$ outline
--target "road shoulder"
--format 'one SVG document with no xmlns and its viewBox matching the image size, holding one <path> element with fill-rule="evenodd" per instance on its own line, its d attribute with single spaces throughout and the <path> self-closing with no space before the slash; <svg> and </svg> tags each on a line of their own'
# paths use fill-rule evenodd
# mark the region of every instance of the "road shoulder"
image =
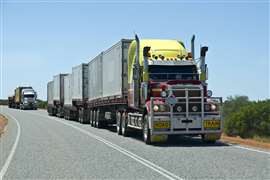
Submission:
<svg viewBox="0 0 270 180">
<path fill-rule="evenodd" d="M 8 123 L 8 120 L 4 115 L 0 114 L 0 138 L 1 136 L 5 131 L 6 127 Z"/>
<path fill-rule="evenodd" d="M 270 143 L 262 142 L 251 139 L 244 139 L 240 137 L 236 136 L 238 137 L 233 137 L 227 136 L 223 134 L 221 138 L 221 141 L 225 143 L 235 144 L 240 145 L 256 148 L 257 148 L 264 150 L 268 150 L 269 152 L 270 148 Z"/>
</svg>

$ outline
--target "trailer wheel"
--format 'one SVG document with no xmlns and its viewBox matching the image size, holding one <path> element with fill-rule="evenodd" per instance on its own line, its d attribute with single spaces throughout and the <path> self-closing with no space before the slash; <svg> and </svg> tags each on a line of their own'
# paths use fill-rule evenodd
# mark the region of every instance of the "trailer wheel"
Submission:
<svg viewBox="0 0 270 180">
<path fill-rule="evenodd" d="M 96 109 L 95 111 L 94 109 L 92 118 L 93 120 L 92 119 L 93 122 L 93 127 L 96 127 Z"/>
<path fill-rule="evenodd" d="M 78 122 L 81 123 L 82 123 L 81 120 L 81 110 L 79 108 L 78 113 Z"/>
<path fill-rule="evenodd" d="M 68 110 L 64 110 L 64 119 L 68 120 Z"/>
<path fill-rule="evenodd" d="M 68 110 L 67 113 L 67 120 L 71 120 L 72 119 L 72 115 L 71 117 L 72 114 L 72 111 L 70 110 Z"/>
<path fill-rule="evenodd" d="M 122 127 L 121 132 L 122 130 L 122 135 L 126 137 L 128 136 L 128 132 L 127 119 L 128 118 L 126 113 L 123 113 L 122 116 Z"/>
<path fill-rule="evenodd" d="M 146 144 L 150 144 L 152 143 L 151 140 L 151 136 L 149 126 L 149 119 L 147 113 L 144 117 L 143 128 L 143 137 L 144 141 Z"/>
<path fill-rule="evenodd" d="M 122 121 L 121 114 L 122 113 L 118 112 L 116 114 L 116 122 L 117 130 L 117 134 L 120 135 L 122 134 L 122 130 L 121 132 L 122 128 L 121 130 L 122 126 Z"/>
<path fill-rule="evenodd" d="M 82 109 L 82 120 L 84 124 L 89 124 L 90 123 L 89 118 L 89 114 L 87 110 L 86 109 Z"/>
<path fill-rule="evenodd" d="M 83 124 L 84 124 L 83 113 L 83 109 L 79 109 L 78 113 L 79 111 L 78 115 L 79 113 L 78 118 L 80 123 Z"/>
<path fill-rule="evenodd" d="M 94 117 L 94 111 L 91 110 L 90 113 L 90 123 L 93 128 L 94 125 L 94 119 L 93 121 Z"/>
<path fill-rule="evenodd" d="M 99 118 L 100 114 L 100 112 L 101 111 L 97 110 L 96 115 L 96 128 L 101 128 L 101 124 L 102 125 L 100 121 L 100 116 Z"/>
</svg>

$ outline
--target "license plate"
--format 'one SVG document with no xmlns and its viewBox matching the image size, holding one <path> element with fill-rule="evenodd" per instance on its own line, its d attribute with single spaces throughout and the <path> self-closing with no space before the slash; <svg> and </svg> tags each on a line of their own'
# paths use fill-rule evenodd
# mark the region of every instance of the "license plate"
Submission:
<svg viewBox="0 0 270 180">
<path fill-rule="evenodd" d="M 204 128 L 207 129 L 216 129 L 220 128 L 220 120 L 204 120 Z"/>
<path fill-rule="evenodd" d="M 156 129 L 169 129 L 170 127 L 170 122 L 168 121 L 156 121 L 155 123 L 154 121 L 153 127 Z"/>
</svg>

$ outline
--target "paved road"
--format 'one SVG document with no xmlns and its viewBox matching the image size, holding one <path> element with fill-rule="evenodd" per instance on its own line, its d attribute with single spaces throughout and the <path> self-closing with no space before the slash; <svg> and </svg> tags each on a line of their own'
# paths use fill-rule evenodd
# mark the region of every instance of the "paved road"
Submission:
<svg viewBox="0 0 270 180">
<path fill-rule="evenodd" d="M 266 152 L 247 149 L 237 146 L 232 146 L 219 142 L 214 145 L 208 145 L 195 138 L 177 138 L 167 143 L 151 146 L 145 145 L 141 138 L 140 133 L 137 133 L 131 137 L 125 137 L 119 136 L 115 133 L 113 128 L 105 129 L 96 129 L 87 125 L 83 125 L 72 121 L 68 121 L 54 117 L 49 117 L 46 112 L 42 110 L 34 111 L 25 111 L 10 109 L 2 107 L 1 111 L 9 117 L 8 130 L 0 140 L 1 151 L 0 162 L 0 178 L 7 179 L 270 179 L 270 152 Z"/>
</svg>

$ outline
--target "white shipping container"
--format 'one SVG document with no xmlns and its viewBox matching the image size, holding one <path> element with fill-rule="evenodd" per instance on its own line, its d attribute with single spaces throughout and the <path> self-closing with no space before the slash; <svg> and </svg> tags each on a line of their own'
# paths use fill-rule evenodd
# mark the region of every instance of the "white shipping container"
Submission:
<svg viewBox="0 0 270 180">
<path fill-rule="evenodd" d="M 88 99 L 91 100 L 99 98 L 103 97 L 102 96 L 102 53 L 100 54 L 89 62 L 88 67 L 88 77 L 89 81 L 88 88 Z"/>
<path fill-rule="evenodd" d="M 47 101 L 49 105 L 52 105 L 53 103 L 53 81 L 49 81 L 51 82 L 48 82 L 47 87 Z"/>
<path fill-rule="evenodd" d="M 128 40 L 122 39 L 122 40 L 107 50 L 103 53 L 102 62 L 102 95 L 103 97 L 116 96 L 121 96 L 125 93 L 127 93 L 128 80 L 127 79 L 128 57 L 128 52 L 129 46 L 132 40 Z"/>
<path fill-rule="evenodd" d="M 82 64 L 72 68 L 72 100 L 78 100 L 83 101 L 81 100 L 87 99 L 88 95 L 88 64 L 84 64 L 84 63 Z"/>
<path fill-rule="evenodd" d="M 64 76 L 68 75 L 66 74 L 57 74 L 59 75 L 55 75 L 53 78 L 53 100 L 56 101 L 61 101 L 59 102 L 63 103 L 64 97 Z"/>
<path fill-rule="evenodd" d="M 68 74 L 68 75 L 64 77 L 64 105 L 72 105 L 72 101 L 71 86 L 71 79 L 72 75 L 70 74 Z"/>
</svg>

